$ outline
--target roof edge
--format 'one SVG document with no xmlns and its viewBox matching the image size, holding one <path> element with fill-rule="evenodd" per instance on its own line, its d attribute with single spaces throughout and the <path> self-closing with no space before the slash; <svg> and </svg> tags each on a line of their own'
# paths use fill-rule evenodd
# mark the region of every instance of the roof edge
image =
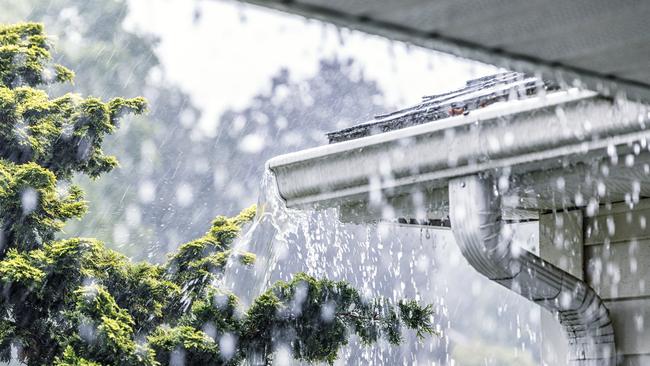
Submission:
<svg viewBox="0 0 650 366">
<path fill-rule="evenodd" d="M 256 5 L 319 20 L 339 26 L 404 42 L 445 53 L 472 60 L 503 67 L 509 70 L 534 74 L 544 79 L 552 79 L 560 82 L 564 81 L 573 86 L 585 87 L 606 96 L 616 97 L 620 95 L 636 101 L 650 102 L 650 85 L 573 67 L 560 63 L 550 62 L 532 57 L 521 55 L 471 42 L 446 37 L 436 33 L 427 33 L 396 24 L 348 14 L 316 5 L 300 3 L 290 0 L 237 0 L 237 1 Z M 572 85 L 577 78 L 584 85 Z"/>
</svg>

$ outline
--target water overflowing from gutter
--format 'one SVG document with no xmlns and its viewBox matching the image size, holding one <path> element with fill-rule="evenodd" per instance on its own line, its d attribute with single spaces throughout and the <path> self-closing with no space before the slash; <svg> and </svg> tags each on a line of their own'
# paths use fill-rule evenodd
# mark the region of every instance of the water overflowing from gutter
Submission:
<svg viewBox="0 0 650 366">
<path fill-rule="evenodd" d="M 478 334 L 494 333 L 497 321 L 503 327 L 515 328 L 525 334 L 534 334 L 537 318 L 529 316 L 529 305 L 522 301 L 521 310 L 515 306 L 507 311 L 487 305 L 475 310 L 476 301 L 503 303 L 505 297 L 515 303 L 520 300 L 506 291 L 500 293 L 498 288 L 483 291 L 481 287 L 493 285 L 485 282 L 465 264 L 449 231 L 414 228 L 405 228 L 384 224 L 355 225 L 339 222 L 338 210 L 302 211 L 287 208 L 279 195 L 274 175 L 268 170 L 263 177 L 258 205 L 258 215 L 235 244 L 234 250 L 251 252 L 256 255 L 255 265 L 247 266 L 234 261 L 228 264 L 223 280 L 224 286 L 240 298 L 245 309 L 252 301 L 277 280 L 289 280 L 296 272 L 304 272 L 315 277 L 348 281 L 366 296 L 381 296 L 396 300 L 400 298 L 414 298 L 435 306 L 437 328 L 442 334 L 419 343 L 413 334 L 404 334 L 405 342 L 397 348 L 384 343 L 369 347 L 363 345 L 353 336 L 348 347 L 341 352 L 337 365 L 365 363 L 371 365 L 400 364 L 454 365 L 453 344 L 464 344 L 477 338 Z M 525 349 L 536 341 L 523 339 L 521 343 Z M 485 313 L 485 309 L 494 310 L 494 314 Z M 483 324 L 473 323 L 480 318 Z M 290 359 L 285 364 L 294 364 Z M 524 319 L 522 326 L 519 319 Z"/>
<path fill-rule="evenodd" d="M 337 211 L 333 209 L 318 211 L 306 211 L 287 208 L 278 191 L 275 176 L 268 169 L 263 176 L 258 203 L 258 213 L 254 221 L 235 244 L 233 251 L 238 252 L 249 252 L 256 255 L 254 266 L 241 265 L 238 261 L 231 261 L 227 266 L 223 281 L 225 286 L 233 291 L 246 307 L 273 283 L 279 280 L 290 280 L 295 273 L 302 272 L 321 278 L 326 277 L 336 280 L 344 279 L 353 282 L 359 278 L 359 288 L 370 297 L 374 291 L 370 287 L 372 281 L 378 274 L 378 258 L 371 253 L 377 254 L 377 248 L 372 246 L 370 242 L 380 242 L 380 238 L 373 238 L 377 230 L 376 225 L 347 227 L 339 221 Z M 395 294 L 396 299 L 401 295 Z"/>
<path fill-rule="evenodd" d="M 266 170 L 263 176 L 258 201 L 258 210 L 256 218 L 237 241 L 233 249 L 236 252 L 249 252 L 255 254 L 256 260 L 253 266 L 244 265 L 236 261 L 231 261 L 227 266 L 223 280 L 226 287 L 231 289 L 245 307 L 249 306 L 253 300 L 265 290 L 269 284 L 271 274 L 277 270 L 278 260 L 286 258 L 292 235 L 298 232 L 300 226 L 308 216 L 308 212 L 288 209 L 278 193 L 275 177 L 270 170 Z"/>
</svg>

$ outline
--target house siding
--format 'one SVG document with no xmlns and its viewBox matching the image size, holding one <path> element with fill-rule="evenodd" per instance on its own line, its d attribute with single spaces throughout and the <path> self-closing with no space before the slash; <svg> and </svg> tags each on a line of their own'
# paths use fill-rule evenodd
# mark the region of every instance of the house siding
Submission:
<svg viewBox="0 0 650 366">
<path fill-rule="evenodd" d="M 621 366 L 650 365 L 650 227 L 650 199 L 646 199 L 631 207 L 625 203 L 619 203 L 607 206 L 601 206 L 599 212 L 594 217 L 586 217 L 584 221 L 584 271 L 586 280 L 599 294 L 610 311 L 615 331 L 618 354 L 621 358 Z"/>
<path fill-rule="evenodd" d="M 597 214 L 589 218 L 581 210 L 540 215 L 539 228 L 539 252 L 541 257 L 574 275 L 585 280 L 603 299 L 610 312 L 616 336 L 617 353 L 621 366 L 633 366 L 650 365 L 650 199 L 646 199 L 631 207 L 624 203 L 601 206 Z M 542 312 L 542 360 L 545 365 L 566 365 L 566 340 L 557 321 L 550 313 Z"/>
</svg>

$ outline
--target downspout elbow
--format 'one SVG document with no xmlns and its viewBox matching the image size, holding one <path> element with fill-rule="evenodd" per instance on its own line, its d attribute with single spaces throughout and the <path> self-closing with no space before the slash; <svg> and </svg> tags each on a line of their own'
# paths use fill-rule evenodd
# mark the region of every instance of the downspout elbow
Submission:
<svg viewBox="0 0 650 366">
<path fill-rule="evenodd" d="M 480 273 L 490 279 L 525 297 L 552 312 L 559 321 L 569 340 L 569 361 L 572 366 L 613 366 L 616 362 L 614 333 L 609 313 L 603 302 L 593 289 L 585 282 L 535 255 L 525 250 L 513 250 L 511 234 L 506 228 L 501 216 L 502 209 L 499 195 L 496 191 L 492 179 L 474 175 L 452 179 L 449 183 L 450 220 L 453 233 L 464 257 Z"/>
</svg>

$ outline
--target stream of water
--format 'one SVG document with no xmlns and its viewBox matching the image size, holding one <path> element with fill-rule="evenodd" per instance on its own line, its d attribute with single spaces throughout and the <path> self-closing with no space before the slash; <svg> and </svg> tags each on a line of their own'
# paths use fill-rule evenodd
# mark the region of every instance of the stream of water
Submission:
<svg viewBox="0 0 650 366">
<path fill-rule="evenodd" d="M 301 211 L 288 209 L 279 195 L 274 175 L 268 169 L 263 176 L 258 203 L 258 211 L 255 219 L 236 242 L 233 249 L 236 252 L 249 252 L 256 255 L 256 260 L 253 266 L 242 265 L 236 261 L 231 261 L 227 266 L 223 280 L 226 287 L 238 296 L 243 305 L 247 308 L 253 300 L 263 292 L 270 283 L 271 275 L 276 272 L 278 261 L 286 258 L 289 249 L 291 237 L 296 234 L 307 217 L 309 213 Z"/>
<path fill-rule="evenodd" d="M 234 246 L 234 251 L 247 251 L 256 255 L 255 265 L 247 266 L 234 261 L 229 264 L 223 278 L 224 286 L 238 296 L 245 308 L 276 280 L 288 280 L 299 271 L 317 277 L 348 281 L 366 296 L 383 296 L 391 299 L 412 298 L 434 305 L 437 329 L 442 334 L 419 341 L 407 331 L 403 345 L 391 347 L 385 341 L 370 347 L 361 345 L 355 337 L 351 338 L 350 346 L 341 352 L 337 365 L 362 364 L 374 365 L 399 364 L 455 365 L 452 344 L 469 342 L 478 337 L 493 337 L 495 341 L 518 347 L 524 352 L 534 343 L 539 313 L 531 313 L 529 303 L 483 279 L 464 263 L 450 232 L 415 228 L 406 228 L 383 224 L 354 225 L 340 222 L 337 210 L 302 211 L 287 208 L 279 195 L 274 175 L 267 170 L 261 185 L 257 216 Z M 486 310 L 474 309 L 477 301 L 483 302 Z M 525 335 L 511 341 L 514 332 Z M 286 364 L 293 364 L 288 358 Z"/>
</svg>

